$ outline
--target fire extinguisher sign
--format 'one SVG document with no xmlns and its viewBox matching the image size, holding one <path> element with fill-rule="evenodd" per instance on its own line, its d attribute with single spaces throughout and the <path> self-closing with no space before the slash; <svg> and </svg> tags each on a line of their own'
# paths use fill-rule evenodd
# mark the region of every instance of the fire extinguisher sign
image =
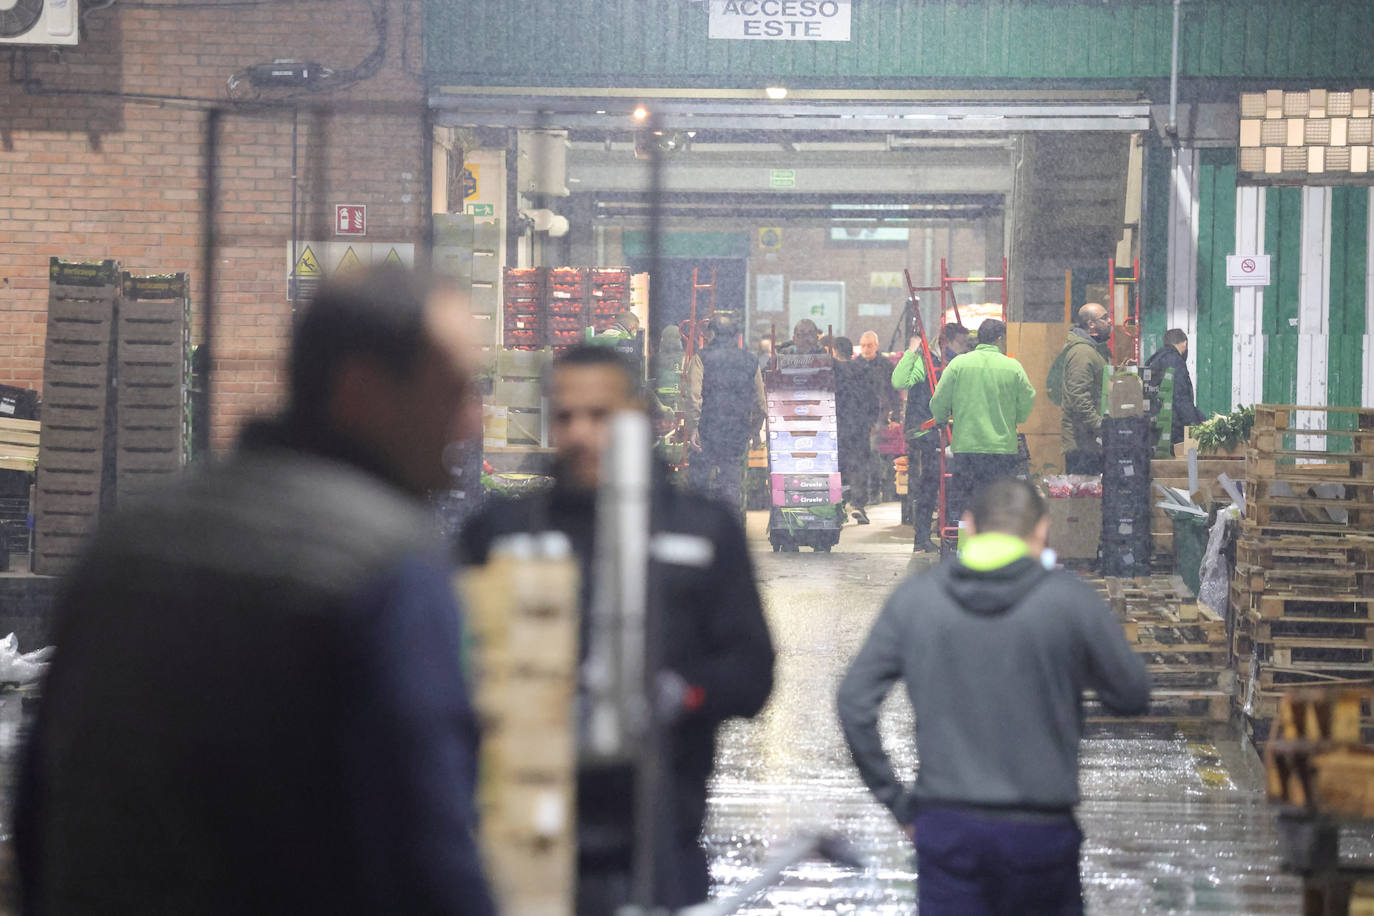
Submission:
<svg viewBox="0 0 1374 916">
<path fill-rule="evenodd" d="M 336 217 L 335 234 L 341 236 L 366 236 L 366 205 L 358 205 L 345 204 L 336 206 Z"/>
</svg>

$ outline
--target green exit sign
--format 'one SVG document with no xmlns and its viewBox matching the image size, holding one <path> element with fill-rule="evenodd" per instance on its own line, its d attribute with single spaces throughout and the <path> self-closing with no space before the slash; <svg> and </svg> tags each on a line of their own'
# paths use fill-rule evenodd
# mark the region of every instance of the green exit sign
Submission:
<svg viewBox="0 0 1374 916">
<path fill-rule="evenodd" d="M 465 211 L 466 215 L 477 217 L 494 217 L 494 204 L 470 203 L 466 205 Z"/>
<path fill-rule="evenodd" d="M 770 186 L 775 189 L 784 188 L 796 188 L 796 171 L 793 169 L 774 169 L 770 171 Z"/>
</svg>

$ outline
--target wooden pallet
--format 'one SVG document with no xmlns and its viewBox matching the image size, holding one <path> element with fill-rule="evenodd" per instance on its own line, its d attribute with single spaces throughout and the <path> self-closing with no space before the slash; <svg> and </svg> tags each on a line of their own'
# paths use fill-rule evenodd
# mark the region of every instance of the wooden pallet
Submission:
<svg viewBox="0 0 1374 916">
<path fill-rule="evenodd" d="M 1232 703 L 1230 694 L 1214 687 L 1197 689 L 1158 687 L 1152 689 L 1150 707 L 1144 716 L 1118 717 L 1111 714 L 1096 697 L 1090 694 L 1085 697 L 1084 708 L 1085 720 L 1093 723 L 1114 722 L 1159 722 L 1204 721 L 1224 722 L 1230 720 Z"/>
<path fill-rule="evenodd" d="M 1353 664 L 1319 662 L 1295 663 L 1289 666 L 1261 665 L 1257 673 L 1256 682 L 1260 689 L 1268 690 L 1310 686 L 1351 685 L 1374 685 L 1374 664 L 1367 663 Z"/>
</svg>

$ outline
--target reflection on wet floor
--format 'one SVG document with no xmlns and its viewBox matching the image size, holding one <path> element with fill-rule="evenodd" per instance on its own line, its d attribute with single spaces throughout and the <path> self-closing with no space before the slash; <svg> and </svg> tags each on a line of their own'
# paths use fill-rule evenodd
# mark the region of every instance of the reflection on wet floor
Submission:
<svg viewBox="0 0 1374 916">
<path fill-rule="evenodd" d="M 867 867 L 862 873 L 823 863 L 802 864 L 742 912 L 753 914 L 815 912 L 882 914 L 914 911 L 916 878 L 913 851 L 887 812 L 869 797 L 849 759 L 834 711 L 834 690 L 886 595 L 906 571 L 910 550 L 883 536 L 876 516 L 873 534 L 858 541 L 848 527 L 835 554 L 772 554 L 763 543 L 755 556 L 779 656 L 775 696 L 757 721 L 732 723 L 722 732 L 706 836 L 717 893 L 723 897 L 752 878 L 772 851 L 802 832 L 838 830 L 854 844 Z M 1262 766 L 1229 726 L 1184 731 L 1168 726 L 1095 726 L 1083 743 L 1079 819 L 1085 834 L 1082 871 L 1090 913 L 1294 913 L 1301 909 L 1299 881 L 1279 871 L 1273 813 L 1263 798 Z M 883 735 L 899 772 L 911 777 L 916 761 L 910 703 L 896 690 L 883 711 Z"/>
</svg>

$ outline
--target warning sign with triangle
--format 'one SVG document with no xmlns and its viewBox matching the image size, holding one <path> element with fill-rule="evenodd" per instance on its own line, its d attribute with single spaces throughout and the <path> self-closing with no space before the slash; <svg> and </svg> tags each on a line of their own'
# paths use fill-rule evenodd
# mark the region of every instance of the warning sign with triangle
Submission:
<svg viewBox="0 0 1374 916">
<path fill-rule="evenodd" d="M 399 253 L 395 247 L 392 247 L 382 262 L 388 265 L 405 266 L 404 265 Z"/>
<path fill-rule="evenodd" d="M 318 278 L 322 277 L 322 271 L 318 260 L 311 247 L 306 246 L 297 259 L 294 268 L 295 276 L 301 278 Z"/>
<path fill-rule="evenodd" d="M 354 250 L 351 245 L 340 260 L 337 270 L 342 273 L 347 271 L 360 269 L 363 265 L 360 259 Z"/>
</svg>

